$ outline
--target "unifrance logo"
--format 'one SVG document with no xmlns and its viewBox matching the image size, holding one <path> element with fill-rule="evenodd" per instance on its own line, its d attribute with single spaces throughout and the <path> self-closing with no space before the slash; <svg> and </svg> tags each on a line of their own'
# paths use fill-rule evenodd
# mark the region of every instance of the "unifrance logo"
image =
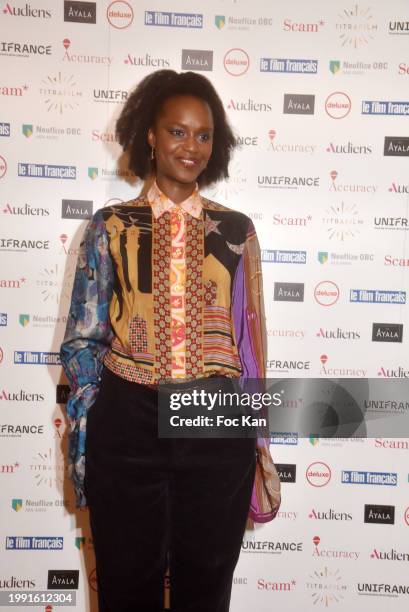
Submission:
<svg viewBox="0 0 409 612">
<path fill-rule="evenodd" d="M 341 483 L 344 484 L 388 486 L 397 486 L 398 480 L 397 473 L 391 472 L 378 472 L 366 471 L 346 470 L 342 470 L 341 475 Z"/>
<path fill-rule="evenodd" d="M 370 303 L 393 304 L 406 304 L 406 291 L 394 291 L 362 289 L 350 289 L 350 302 L 357 303 Z"/>
<path fill-rule="evenodd" d="M 366 115 L 376 115 L 399 116 L 405 116 L 409 115 L 409 101 L 385 101 L 363 100 L 361 106 L 361 114 Z"/>
<path fill-rule="evenodd" d="M 31 536 L 27 537 L 19 536 L 6 536 L 6 550 L 45 550 L 49 551 L 56 550 L 63 550 L 64 537 L 41 537 Z"/>
<path fill-rule="evenodd" d="M 326 463 L 322 462 L 312 462 L 307 468 L 305 473 L 307 482 L 312 486 L 317 487 L 322 487 L 327 485 L 330 481 L 332 476 L 330 467 Z"/>
<path fill-rule="evenodd" d="M 295 251 L 275 250 L 261 249 L 261 261 L 270 263 L 295 264 L 306 264 L 307 258 L 307 251 Z"/>
<path fill-rule="evenodd" d="M 19 365 L 50 365 L 61 366 L 60 353 L 46 352 L 14 351 L 14 364 Z"/>
<path fill-rule="evenodd" d="M 195 13 L 181 13 L 175 12 L 153 11 L 145 11 L 145 26 L 154 26 L 171 27 L 190 28 L 199 29 L 203 28 L 203 14 Z"/>
<path fill-rule="evenodd" d="M 262 72 L 304 74 L 317 74 L 318 70 L 318 60 L 273 58 L 260 58 L 260 72 Z"/>
<path fill-rule="evenodd" d="M 41 164 L 18 162 L 18 176 L 21 177 L 36 178 L 55 179 L 76 180 L 76 166 Z"/>
</svg>

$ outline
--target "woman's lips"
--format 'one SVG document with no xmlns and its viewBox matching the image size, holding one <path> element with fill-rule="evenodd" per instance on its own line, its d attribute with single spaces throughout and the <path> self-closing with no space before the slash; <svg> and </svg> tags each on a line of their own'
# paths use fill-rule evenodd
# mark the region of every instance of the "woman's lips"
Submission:
<svg viewBox="0 0 409 612">
<path fill-rule="evenodd" d="M 193 168 L 197 166 L 198 164 L 198 160 L 194 159 L 186 158 L 178 158 L 178 161 L 186 168 Z"/>
</svg>

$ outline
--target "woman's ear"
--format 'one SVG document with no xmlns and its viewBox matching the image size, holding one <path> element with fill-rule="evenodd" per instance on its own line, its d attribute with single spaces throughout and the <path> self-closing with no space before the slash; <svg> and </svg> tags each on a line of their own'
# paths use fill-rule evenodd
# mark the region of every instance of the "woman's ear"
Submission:
<svg viewBox="0 0 409 612">
<path fill-rule="evenodd" d="M 156 142 L 155 134 L 154 133 L 152 129 L 153 128 L 149 128 L 148 133 L 148 143 L 151 148 L 155 148 Z"/>
</svg>

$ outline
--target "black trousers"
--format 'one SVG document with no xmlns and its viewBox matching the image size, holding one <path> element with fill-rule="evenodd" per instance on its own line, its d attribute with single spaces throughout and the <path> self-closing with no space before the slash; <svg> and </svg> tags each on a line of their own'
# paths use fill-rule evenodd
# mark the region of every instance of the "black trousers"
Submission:
<svg viewBox="0 0 409 612">
<path fill-rule="evenodd" d="M 172 612 L 227 612 L 229 608 L 233 572 L 239 556 L 251 496 L 255 467 L 255 439 L 159 439 L 157 432 L 157 390 L 123 380 L 105 368 L 98 398 L 88 413 L 86 455 L 86 488 L 96 559 L 100 612 L 158 612 L 163 610 L 165 573 L 168 566 L 170 571 L 170 599 Z"/>
</svg>

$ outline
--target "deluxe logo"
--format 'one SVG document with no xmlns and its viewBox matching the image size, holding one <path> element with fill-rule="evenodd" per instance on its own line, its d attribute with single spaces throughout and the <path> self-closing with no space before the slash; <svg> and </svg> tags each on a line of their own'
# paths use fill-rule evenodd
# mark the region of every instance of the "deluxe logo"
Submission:
<svg viewBox="0 0 409 612">
<path fill-rule="evenodd" d="M 187 28 L 192 28 L 199 29 L 203 28 L 203 14 L 195 13 L 182 13 L 158 11 L 145 11 L 145 26 L 152 26 L 174 27 Z"/>
<path fill-rule="evenodd" d="M 296 483 L 296 464 L 289 464 L 277 463 L 275 464 L 277 472 L 281 482 L 288 483 Z"/>
<path fill-rule="evenodd" d="M 120 103 L 125 103 L 128 97 L 128 92 L 124 90 L 106 89 L 93 89 L 93 102 Z"/>
<path fill-rule="evenodd" d="M 53 570 L 48 570 L 47 590 L 54 590 L 73 589 L 77 590 L 79 587 L 79 570 L 61 570 L 63 569 Z"/>
<path fill-rule="evenodd" d="M 286 114 L 305 114 L 312 115 L 314 114 L 315 100 L 315 95 L 295 94 L 284 94 L 283 113 Z"/>
<path fill-rule="evenodd" d="M 325 24 L 323 20 L 316 22 L 297 22 L 290 19 L 284 19 L 282 29 L 287 32 L 291 32 L 314 33 L 318 33 Z"/>
<path fill-rule="evenodd" d="M 0 137 L 10 137 L 11 133 L 10 123 L 0 122 Z"/>
<path fill-rule="evenodd" d="M 26 281 L 26 279 L 25 278 L 15 279 L 8 279 L 0 278 L 0 288 L 15 289 L 19 289 L 23 286 Z"/>
<path fill-rule="evenodd" d="M 96 2 L 87 2 L 71 0 L 64 0 L 64 22 L 70 22 L 79 23 L 96 24 Z"/>
<path fill-rule="evenodd" d="M 388 188 L 388 192 L 394 193 L 405 194 L 409 194 L 409 184 L 401 184 L 393 182 L 392 182 L 391 186 Z"/>
<path fill-rule="evenodd" d="M 39 164 L 28 163 L 22 162 L 18 162 L 18 176 L 23 177 L 36 178 L 55 179 L 76 180 L 76 167 L 74 166 L 59 165 Z"/>
<path fill-rule="evenodd" d="M 236 99 L 230 98 L 230 99 L 227 105 L 227 109 L 236 111 L 255 112 L 267 112 L 272 111 L 272 105 L 268 103 L 264 102 L 256 102 L 250 98 L 244 101 L 241 101 Z"/>
<path fill-rule="evenodd" d="M 274 263 L 297 264 L 305 264 L 307 259 L 307 251 L 291 251 L 275 250 L 261 249 L 261 260 L 264 262 Z"/>
<path fill-rule="evenodd" d="M 250 65 L 250 59 L 246 51 L 240 48 L 233 48 L 226 52 L 223 61 L 224 67 L 227 72 L 232 76 L 241 76 L 245 74 L 248 70 Z"/>
<path fill-rule="evenodd" d="M 390 21 L 388 27 L 388 33 L 392 35 L 409 35 L 409 21 Z"/>
<path fill-rule="evenodd" d="M 338 300 L 340 295 L 340 291 L 338 287 L 334 282 L 326 280 L 318 283 L 314 289 L 314 298 L 316 302 L 323 306 L 333 306 Z"/>
<path fill-rule="evenodd" d="M 337 61 L 331 60 L 329 63 L 329 69 L 332 74 L 355 75 L 363 75 L 371 71 L 384 71 L 388 70 L 388 62 L 377 62 L 367 63 L 359 61 L 355 62 L 343 61 L 342 62 L 338 60 Z"/>
<path fill-rule="evenodd" d="M 7 203 L 1 210 L 2 213 L 7 214 L 27 216 L 49 216 L 49 209 L 33 207 L 26 203 L 24 206 L 17 206 Z"/>
<path fill-rule="evenodd" d="M 350 112 L 352 107 L 352 102 L 348 95 L 343 92 L 337 91 L 330 94 L 325 101 L 325 110 L 328 115 L 329 116 L 334 119 L 342 119 L 346 117 Z"/>
<path fill-rule="evenodd" d="M 270 444 L 285 445 L 289 445 L 293 446 L 298 445 L 298 432 L 271 432 Z"/>
<path fill-rule="evenodd" d="M 300 187 L 319 187 L 319 177 L 285 176 L 276 176 L 258 175 L 257 179 L 258 187 L 265 188 L 292 189 L 297 189 Z"/>
<path fill-rule="evenodd" d="M 310 361 L 292 360 L 285 360 L 269 359 L 266 363 L 266 368 L 268 372 L 281 372 L 288 373 L 293 370 L 297 371 L 310 369 Z"/>
<path fill-rule="evenodd" d="M 315 557 L 340 558 L 347 559 L 358 560 L 360 553 L 357 551 L 351 551 L 343 549 L 327 549 L 319 547 L 322 539 L 318 536 L 314 536 L 312 540 L 314 545 L 312 556 Z"/>
<path fill-rule="evenodd" d="M 181 70 L 208 71 L 213 71 L 213 50 L 202 50 L 182 49 Z"/>
<path fill-rule="evenodd" d="M 8 313 L 0 313 L 0 326 L 7 326 L 8 319 L 7 314 Z M 0 395 L 0 400 L 1 398 L 1 393 Z"/>
<path fill-rule="evenodd" d="M 325 329 L 321 327 L 317 333 L 316 332 L 316 336 L 322 339 L 339 340 L 356 340 L 360 339 L 360 333 L 356 331 L 350 330 L 344 330 L 338 327 L 335 329 Z"/>
<path fill-rule="evenodd" d="M 31 536 L 27 537 L 21 536 L 6 536 L 6 550 L 45 550 L 49 551 L 56 550 L 63 550 L 64 537 L 41 537 Z"/>
<path fill-rule="evenodd" d="M 327 464 L 323 462 L 314 462 L 308 466 L 305 473 L 307 481 L 309 484 L 315 487 L 321 487 L 325 486 L 330 482 L 331 478 L 331 470 Z"/>
<path fill-rule="evenodd" d="M 379 101 L 363 100 L 361 106 L 361 114 L 366 115 L 377 115 L 400 116 L 405 116 L 409 115 L 409 101 Z"/>
<path fill-rule="evenodd" d="M 43 98 L 48 111 L 57 111 L 61 115 L 68 110 L 72 111 L 79 108 L 79 99 L 82 98 L 82 91 L 77 88 L 75 79 L 73 75 L 68 76 L 64 75 L 60 72 L 55 75 L 49 75 L 42 81 L 42 85 L 39 89 L 39 93 Z"/>
<path fill-rule="evenodd" d="M 15 3 L 6 3 L 5 7 L 2 12 L 7 15 L 10 15 L 18 17 L 29 17 L 47 19 L 51 18 L 52 15 L 50 11 L 45 9 L 33 8 L 27 2 L 23 8 L 15 6 Z"/>
<path fill-rule="evenodd" d="M 12 438 L 20 437 L 24 434 L 44 434 L 44 425 L 14 424 L 4 424 L 0 424 L 0 437 L 14 437 Z"/>
<path fill-rule="evenodd" d="M 346 484 L 388 486 L 397 486 L 398 478 L 397 473 L 389 472 L 356 471 L 352 470 L 342 470 L 341 475 L 341 483 Z"/>
<path fill-rule="evenodd" d="M 343 184 L 335 180 L 338 178 L 338 173 L 335 169 L 330 172 L 331 183 L 330 181 L 329 191 L 342 192 L 347 192 L 372 193 L 376 193 L 377 189 L 378 189 L 377 185 L 350 184 Z"/>
<path fill-rule="evenodd" d="M 365 155 L 372 154 L 373 150 L 371 146 L 363 145 L 357 145 L 350 141 L 345 144 L 337 144 L 330 142 L 328 146 L 325 150 L 329 153 L 354 155 L 353 154 L 361 155 Z"/>
<path fill-rule="evenodd" d="M 371 290 L 361 289 L 350 289 L 350 302 L 359 303 L 372 303 L 395 304 L 406 304 L 406 292 L 402 291 Z"/>
<path fill-rule="evenodd" d="M 60 366 L 61 364 L 60 357 L 59 353 L 47 352 L 35 351 L 37 352 L 25 351 L 14 351 L 14 364 L 25 365 L 25 364 L 36 365 L 53 365 Z"/>
<path fill-rule="evenodd" d="M 29 403 L 44 401 L 45 397 L 43 394 L 33 393 L 29 393 L 23 389 L 21 389 L 17 392 L 12 392 L 5 390 L 3 387 L 0 391 L 0 400 L 8 401 L 25 402 L 31 402 Z"/>
<path fill-rule="evenodd" d="M 69 38 L 65 38 L 62 42 L 65 52 L 62 58 L 62 61 L 85 64 L 96 64 L 111 65 L 113 58 L 109 56 L 105 56 L 86 54 L 78 54 L 67 51 L 71 46 L 71 42 Z"/>
<path fill-rule="evenodd" d="M 396 368 L 385 368 L 382 366 L 377 373 L 378 377 L 391 378 L 409 378 L 409 370 L 408 370 L 401 366 L 399 366 Z"/>
<path fill-rule="evenodd" d="M 318 70 L 318 60 L 295 59 L 279 58 L 260 58 L 260 72 L 286 73 L 307 74 L 317 74 Z"/>
<path fill-rule="evenodd" d="M 110 4 L 107 8 L 106 15 L 108 21 L 111 26 L 117 29 L 124 29 L 128 27 L 132 24 L 134 17 L 133 8 L 128 2 L 120 0 L 116 0 Z"/>
<path fill-rule="evenodd" d="M 17 252 L 26 252 L 31 249 L 40 250 L 49 250 L 50 246 L 50 240 L 31 240 L 7 238 L 0 238 L 0 251 Z"/>
<path fill-rule="evenodd" d="M 283 153 L 303 153 L 312 155 L 315 151 L 317 145 L 307 144 L 298 144 L 292 143 L 284 144 L 286 143 L 280 144 L 275 141 L 277 134 L 276 130 L 270 129 L 268 132 L 269 144 L 267 148 L 268 151 Z"/>
<path fill-rule="evenodd" d="M 320 511 L 313 508 L 309 514 L 308 513 L 308 518 L 315 520 L 320 520 L 343 521 L 351 521 L 353 518 L 350 513 L 342 512 L 337 512 L 331 508 L 325 511 Z"/>
<path fill-rule="evenodd" d="M 396 342 L 401 343 L 403 339 L 403 324 L 385 323 L 373 323 L 372 330 L 372 341 L 383 342 Z"/>
<path fill-rule="evenodd" d="M 338 14 L 339 20 L 334 24 L 339 36 L 340 41 L 343 47 L 355 49 L 368 43 L 373 40 L 378 29 L 378 25 L 374 21 L 373 15 L 371 7 L 365 6 L 361 7 L 357 3 L 350 8 L 345 9 Z"/>
<path fill-rule="evenodd" d="M 93 201 L 84 200 L 80 200 L 62 199 L 62 210 L 61 217 L 67 219 L 90 219 L 93 213 Z"/>
<path fill-rule="evenodd" d="M 152 57 L 149 53 L 145 53 L 145 55 L 137 57 L 128 53 L 127 57 L 124 59 L 124 63 L 128 65 L 161 68 L 165 68 L 170 66 L 169 60 L 164 58 L 158 57 Z"/>
<path fill-rule="evenodd" d="M 377 505 L 365 504 L 364 509 L 364 522 L 371 524 L 395 524 L 395 506 L 387 505 Z"/>
<path fill-rule="evenodd" d="M 385 136 L 384 145 L 384 156 L 409 156 L 409 137 L 389 137 Z"/>
<path fill-rule="evenodd" d="M 322 222 L 327 228 L 327 235 L 329 239 L 336 239 L 343 242 L 347 239 L 356 237 L 360 232 L 360 226 L 364 223 L 363 219 L 359 217 L 359 213 L 356 204 L 348 205 L 343 202 L 339 205 L 334 205 L 325 211 L 327 216 L 322 218 Z"/>
<path fill-rule="evenodd" d="M 247 553 L 271 553 L 280 554 L 284 552 L 303 552 L 303 547 L 302 542 L 276 541 L 263 541 L 252 539 L 252 540 L 243 540 L 241 547 L 242 552 Z"/>
<path fill-rule="evenodd" d="M 281 301 L 304 302 L 304 283 L 296 283 L 278 282 L 274 282 L 274 301 Z"/>
<path fill-rule="evenodd" d="M 393 548 L 388 552 L 387 552 L 374 548 L 372 553 L 370 555 L 371 559 L 381 560 L 400 561 L 409 561 L 409 553 L 405 553 L 397 551 Z"/>
<path fill-rule="evenodd" d="M 0 85 L 0 96 L 3 96 L 22 97 L 27 90 L 28 90 L 28 86 L 26 85 L 20 86 L 22 87 L 17 87 L 13 86 L 13 87 L 8 86 Z"/>
<path fill-rule="evenodd" d="M 0 155 L 0 179 L 2 179 L 5 175 L 7 171 L 7 163 L 5 159 L 5 158 Z"/>
<path fill-rule="evenodd" d="M 32 55 L 52 55 L 52 46 L 43 44 L 24 43 L 10 42 L 0 41 L 0 55 L 29 58 Z"/>
</svg>

